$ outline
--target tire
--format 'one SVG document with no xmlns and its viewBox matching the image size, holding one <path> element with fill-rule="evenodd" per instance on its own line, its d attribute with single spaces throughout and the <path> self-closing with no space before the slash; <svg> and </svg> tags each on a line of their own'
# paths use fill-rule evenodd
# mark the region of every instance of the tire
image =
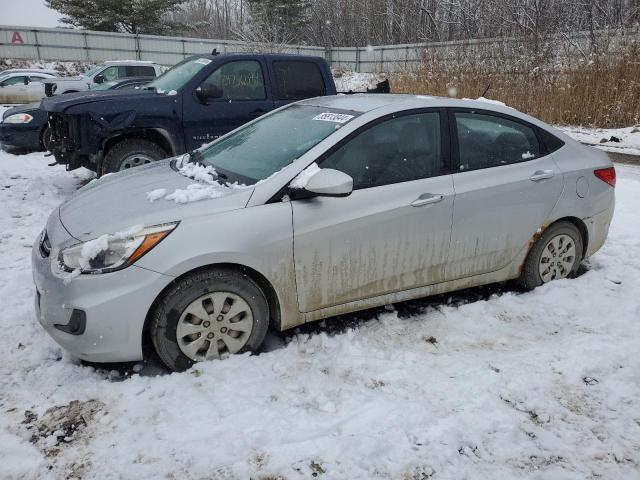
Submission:
<svg viewBox="0 0 640 480">
<path fill-rule="evenodd" d="M 44 151 L 50 151 L 51 131 L 48 125 L 43 130 L 41 136 L 41 144 Z"/>
<path fill-rule="evenodd" d="M 240 271 L 229 269 L 210 269 L 191 274 L 180 279 L 163 295 L 151 315 L 150 330 L 151 340 L 158 355 L 164 364 L 173 371 L 184 371 L 199 361 L 225 357 L 230 354 L 249 352 L 256 352 L 264 340 L 269 324 L 269 311 L 267 299 L 259 286 L 252 278 Z M 189 312 L 198 312 L 196 316 Z"/>
<path fill-rule="evenodd" d="M 573 277 L 578 269 L 583 256 L 584 247 L 581 233 L 573 223 L 565 221 L 560 221 L 549 226 L 533 245 L 525 261 L 518 283 L 524 290 L 531 290 L 545 283 L 557 279 Z"/>
<path fill-rule="evenodd" d="M 140 139 L 126 139 L 116 144 L 109 150 L 104 159 L 102 166 L 102 174 L 116 172 L 162 159 L 167 157 L 167 153 L 158 145 L 148 140 Z"/>
</svg>

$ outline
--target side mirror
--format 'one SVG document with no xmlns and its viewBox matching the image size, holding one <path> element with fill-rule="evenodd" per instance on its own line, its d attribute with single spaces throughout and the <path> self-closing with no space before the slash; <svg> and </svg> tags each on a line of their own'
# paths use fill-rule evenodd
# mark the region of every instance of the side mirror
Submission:
<svg viewBox="0 0 640 480">
<path fill-rule="evenodd" d="M 200 101 L 206 102 L 208 100 L 222 98 L 224 93 L 222 88 L 216 85 L 212 84 L 206 84 L 206 83 L 196 88 L 196 95 Z"/>
<path fill-rule="evenodd" d="M 333 169 L 321 169 L 314 174 L 309 179 L 304 190 L 317 196 L 336 197 L 345 197 L 351 194 L 353 190 L 353 181 L 352 177 L 343 172 Z"/>
<path fill-rule="evenodd" d="M 23 79 L 24 85 L 28 85 L 30 82 L 29 77 L 24 77 L 24 81 Z"/>
<path fill-rule="evenodd" d="M 100 84 L 104 83 L 105 79 L 106 78 L 102 75 L 104 74 L 97 74 L 94 78 L 94 83 L 99 84 Z"/>
</svg>

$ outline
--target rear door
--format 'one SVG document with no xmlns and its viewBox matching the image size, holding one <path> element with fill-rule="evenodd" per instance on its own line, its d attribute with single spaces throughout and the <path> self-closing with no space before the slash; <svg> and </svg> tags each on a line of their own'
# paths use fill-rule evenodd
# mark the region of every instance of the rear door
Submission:
<svg viewBox="0 0 640 480">
<path fill-rule="evenodd" d="M 321 168 L 333 168 L 349 174 L 354 179 L 354 191 L 350 196 L 341 198 L 318 197 L 292 201 L 294 233 L 294 259 L 300 309 L 305 312 L 440 282 L 445 279 L 445 266 L 449 248 L 453 202 L 453 186 L 448 167 L 448 149 L 444 113 L 436 110 L 409 113 L 380 120 L 353 135 L 318 162 Z"/>
<path fill-rule="evenodd" d="M 295 57 L 290 59 L 274 59 L 268 58 L 272 81 L 272 90 L 275 106 L 277 108 L 286 104 L 303 99 L 327 95 L 327 86 L 318 63 L 303 59 L 295 59 Z"/>
<path fill-rule="evenodd" d="M 508 265 L 546 221 L 557 202 L 563 189 L 563 177 L 552 156 L 547 154 L 538 136 L 536 127 L 516 118 L 484 110 L 452 109 L 449 114 L 454 142 L 454 170 L 453 179 L 456 195 L 453 216 L 452 238 L 447 273 L 449 279 L 461 278 L 498 270 Z"/>
<path fill-rule="evenodd" d="M 217 138 L 273 109 L 273 101 L 268 93 L 271 88 L 266 74 L 264 61 L 262 57 L 252 57 L 247 59 L 235 59 L 222 64 L 207 77 L 200 85 L 212 84 L 222 89 L 222 98 L 201 101 L 196 95 L 195 89 L 191 92 L 184 92 L 183 121 L 185 133 L 185 143 L 189 151 Z"/>
</svg>

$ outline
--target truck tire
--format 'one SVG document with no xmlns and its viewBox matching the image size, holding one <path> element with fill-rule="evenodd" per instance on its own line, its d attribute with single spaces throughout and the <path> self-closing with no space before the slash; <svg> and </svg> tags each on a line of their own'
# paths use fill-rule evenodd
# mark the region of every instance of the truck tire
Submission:
<svg viewBox="0 0 640 480">
<path fill-rule="evenodd" d="M 149 163 L 168 157 L 167 153 L 158 145 L 148 140 L 140 139 L 126 139 L 113 146 L 107 153 L 102 164 L 102 174 L 110 173 L 128 169 L 137 166 Z"/>
<path fill-rule="evenodd" d="M 525 261 L 518 283 L 525 290 L 531 290 L 545 283 L 558 279 L 573 277 L 578 269 L 582 259 L 583 251 L 583 241 L 581 233 L 573 223 L 566 221 L 560 221 L 549 226 L 533 245 Z"/>
<path fill-rule="evenodd" d="M 194 363 L 205 360 L 225 358 L 229 355 L 257 351 L 265 338 L 269 323 L 269 309 L 266 297 L 259 285 L 244 272 L 226 268 L 213 268 L 193 273 L 178 280 L 163 294 L 152 313 L 150 321 L 150 334 L 152 342 L 159 357 L 167 367 L 174 371 L 182 371 L 191 367 Z"/>
</svg>

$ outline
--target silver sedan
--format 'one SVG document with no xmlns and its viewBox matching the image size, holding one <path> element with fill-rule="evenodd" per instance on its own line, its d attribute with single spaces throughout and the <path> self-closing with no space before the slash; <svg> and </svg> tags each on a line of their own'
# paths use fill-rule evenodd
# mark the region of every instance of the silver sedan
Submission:
<svg viewBox="0 0 640 480">
<path fill-rule="evenodd" d="M 144 344 L 152 344 L 168 368 L 183 371 L 199 361 L 258 350 L 269 328 L 284 330 L 308 322 L 344 313 L 488 283 L 515 280 L 525 289 L 574 275 L 581 262 L 604 244 L 614 209 L 615 171 L 606 154 L 579 144 L 548 125 L 508 107 L 481 101 L 402 95 L 348 95 L 305 100 L 274 111 L 226 135 L 197 152 L 107 176 L 84 187 L 52 213 L 32 252 L 38 321 L 60 345 L 82 359 L 99 362 L 142 360 Z"/>
</svg>

